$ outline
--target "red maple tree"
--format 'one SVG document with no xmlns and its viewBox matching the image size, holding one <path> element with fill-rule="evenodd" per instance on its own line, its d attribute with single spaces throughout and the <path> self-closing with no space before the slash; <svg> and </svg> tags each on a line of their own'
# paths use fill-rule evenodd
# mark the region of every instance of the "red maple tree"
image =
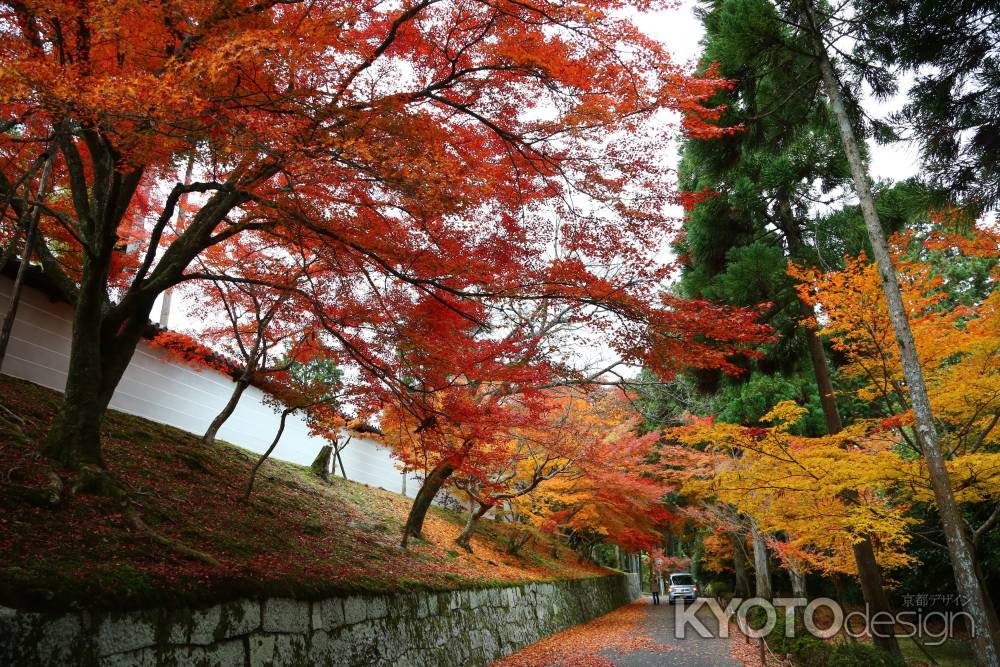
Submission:
<svg viewBox="0 0 1000 667">
<path fill-rule="evenodd" d="M 587 321 L 622 358 L 665 371 L 687 363 L 722 366 L 732 346 L 761 336 L 751 317 L 659 296 L 669 268 L 657 260 L 668 230 L 665 206 L 678 200 L 659 152 L 671 138 L 653 119 L 663 109 L 678 111 L 683 131 L 703 137 L 719 132 L 702 106 L 721 82 L 689 75 L 670 63 L 664 46 L 643 35 L 618 2 L 410 0 L 391 5 L 326 0 L 70 3 L 42 0 L 1 4 L 0 40 L 6 53 L 0 84 L 0 184 L 5 228 L 14 236 L 37 210 L 41 217 L 35 256 L 54 285 L 76 309 L 64 402 L 46 440 L 45 451 L 67 468 L 102 472 L 100 422 L 160 293 L 188 280 L 225 279 L 199 269 L 198 257 L 249 232 L 260 234 L 279 247 L 319 258 L 316 280 L 303 289 L 323 329 L 366 374 L 403 391 L 394 361 L 396 331 L 427 298 L 480 324 L 512 303 L 545 303 L 565 320 Z M 438 325 L 426 328 L 421 345 L 454 339 Z M 42 164 L 50 164 L 52 188 L 38 188 Z M 182 199 L 185 211 L 182 229 L 173 223 Z M 191 165 L 191 178 L 178 178 L 182 165 Z"/>
</svg>

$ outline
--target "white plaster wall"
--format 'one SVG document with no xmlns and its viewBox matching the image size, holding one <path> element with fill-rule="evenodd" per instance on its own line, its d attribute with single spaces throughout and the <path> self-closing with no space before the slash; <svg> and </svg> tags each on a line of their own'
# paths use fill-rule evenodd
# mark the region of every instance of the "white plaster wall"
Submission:
<svg viewBox="0 0 1000 667">
<path fill-rule="evenodd" d="M 142 341 L 111 401 L 111 408 L 200 434 L 226 403 L 234 387 L 232 379 L 211 370 L 197 370 L 171 361 L 160 351 Z M 72 310 L 68 304 L 50 301 L 44 294 L 25 286 L 2 372 L 60 391 L 64 388 L 68 365 Z M 278 414 L 264 403 L 264 393 L 251 386 L 243 396 L 235 412 L 220 431 L 219 438 L 260 454 L 268 447 L 278 426 Z M 402 475 L 395 467 L 387 448 L 356 433 L 341 455 L 349 479 L 396 492 L 402 492 Z M 274 458 L 309 465 L 326 441 L 309 435 L 304 419 L 294 414 L 289 417 L 283 437 L 273 454 Z M 12 283 L 6 276 L 0 276 L 0 317 L 7 311 Z M 405 485 L 407 494 L 414 497 L 419 485 L 412 480 Z"/>
</svg>

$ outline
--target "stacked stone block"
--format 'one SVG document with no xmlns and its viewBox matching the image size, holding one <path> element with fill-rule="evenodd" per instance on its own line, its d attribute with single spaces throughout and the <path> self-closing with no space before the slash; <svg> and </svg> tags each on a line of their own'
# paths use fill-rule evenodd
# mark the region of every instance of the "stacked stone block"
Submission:
<svg viewBox="0 0 1000 667">
<path fill-rule="evenodd" d="M 75 612 L 57 615 L 29 613 L 0 606 L 0 665 L 202 666 L 325 665 L 341 667 L 383 666 L 404 667 L 468 667 L 486 665 L 542 638 L 611 611 L 635 598 L 633 577 L 618 575 L 589 579 L 536 583 L 501 588 L 338 597 L 311 601 L 279 598 L 237 600 L 202 609 L 154 610 L 117 613 Z"/>
</svg>

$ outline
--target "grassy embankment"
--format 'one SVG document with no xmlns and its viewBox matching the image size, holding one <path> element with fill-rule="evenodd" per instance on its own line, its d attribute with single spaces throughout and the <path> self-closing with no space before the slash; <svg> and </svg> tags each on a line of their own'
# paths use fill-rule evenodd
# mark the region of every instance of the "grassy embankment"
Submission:
<svg viewBox="0 0 1000 667">
<path fill-rule="evenodd" d="M 224 442 L 205 448 L 196 435 L 126 414 L 111 412 L 105 424 L 104 445 L 107 465 L 129 490 L 129 502 L 153 531 L 211 556 L 219 565 L 211 565 L 162 545 L 130 521 L 122 501 L 83 493 L 54 508 L 31 500 L 46 484 L 47 462 L 37 448 L 60 398 L 58 392 L 0 375 L 0 605 L 55 610 L 77 607 L 122 609 L 158 605 L 178 606 L 211 602 L 238 596 L 267 594 L 317 597 L 336 593 L 491 586 L 511 582 L 601 575 L 607 572 L 591 564 L 578 563 L 576 554 L 563 546 L 554 558 L 549 538 L 538 536 L 517 556 L 506 555 L 503 544 L 513 525 L 484 521 L 473 541 L 474 554 L 456 549 L 453 540 L 460 531 L 462 516 L 435 506 L 426 523 L 426 542 L 418 541 L 406 552 L 398 544 L 410 500 L 398 494 L 337 478 L 326 484 L 303 466 L 269 460 L 259 473 L 252 499 L 244 503 L 243 495 L 255 454 Z"/>
</svg>

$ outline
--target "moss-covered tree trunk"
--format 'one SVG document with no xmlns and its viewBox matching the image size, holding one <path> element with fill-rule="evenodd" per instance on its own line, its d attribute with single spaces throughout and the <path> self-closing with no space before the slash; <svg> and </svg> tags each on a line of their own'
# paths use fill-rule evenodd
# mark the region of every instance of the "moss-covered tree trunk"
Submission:
<svg viewBox="0 0 1000 667">
<path fill-rule="evenodd" d="M 465 526 L 455 541 L 455 543 L 470 553 L 472 552 L 471 541 L 471 536 L 478 522 L 493 506 L 492 504 L 483 504 L 473 501 Z"/>
<path fill-rule="evenodd" d="M 151 301 L 133 317 L 128 318 L 124 324 L 113 329 L 109 325 L 106 312 L 109 307 L 103 288 L 104 281 L 93 272 L 108 271 L 108 265 L 101 266 L 97 260 L 84 259 L 84 278 L 79 291 L 74 313 L 69 366 L 62 404 L 52 423 L 43 446 L 44 453 L 69 470 L 78 470 L 87 465 L 105 468 L 101 445 L 101 430 L 103 419 L 115 390 L 125 371 L 139 341 L 152 305 Z"/>
<path fill-rule="evenodd" d="M 735 585 L 734 594 L 736 597 L 745 598 L 751 597 L 751 588 L 747 568 L 747 556 L 743 539 L 737 533 L 728 535 L 732 545 L 735 579 Z"/>
<path fill-rule="evenodd" d="M 320 477 L 325 481 L 329 481 L 331 465 L 334 448 L 330 445 L 324 445 L 310 466 L 313 473 Z"/>
<path fill-rule="evenodd" d="M 411 536 L 421 538 L 423 525 L 431 503 L 455 469 L 450 461 L 446 460 L 437 465 L 426 477 L 412 505 L 403 531 L 402 546 L 406 547 Z"/>
</svg>

